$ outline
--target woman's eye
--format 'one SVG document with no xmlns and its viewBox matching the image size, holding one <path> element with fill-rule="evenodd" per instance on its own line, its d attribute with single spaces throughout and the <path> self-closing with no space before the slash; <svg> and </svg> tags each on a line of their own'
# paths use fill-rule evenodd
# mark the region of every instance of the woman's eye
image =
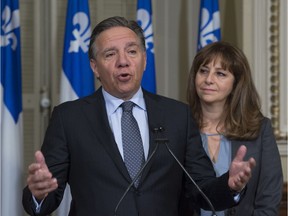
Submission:
<svg viewBox="0 0 288 216">
<path fill-rule="evenodd" d="M 199 70 L 200 73 L 207 73 L 209 71 L 207 69 L 201 68 Z"/>
<path fill-rule="evenodd" d="M 217 75 L 220 76 L 226 76 L 226 74 L 222 72 L 217 72 Z"/>
</svg>

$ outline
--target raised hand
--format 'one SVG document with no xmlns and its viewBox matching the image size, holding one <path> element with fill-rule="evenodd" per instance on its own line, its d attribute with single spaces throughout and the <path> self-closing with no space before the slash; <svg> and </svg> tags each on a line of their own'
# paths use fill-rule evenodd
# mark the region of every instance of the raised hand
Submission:
<svg viewBox="0 0 288 216">
<path fill-rule="evenodd" d="M 252 175 L 252 169 L 256 166 L 256 162 L 254 158 L 251 158 L 247 161 L 243 161 L 243 159 L 247 151 L 247 148 L 243 145 L 238 149 L 237 153 L 230 166 L 229 173 L 229 177 L 228 184 L 231 189 L 232 190 L 236 191 L 240 191 L 245 187 Z"/>
<path fill-rule="evenodd" d="M 57 180 L 57 179 L 52 177 L 52 173 L 49 170 L 45 162 L 45 159 L 41 151 L 36 151 L 35 154 L 35 163 L 32 163 L 28 168 L 28 175 L 27 180 L 28 188 L 29 188 L 31 192 L 37 200 L 41 200 L 45 198 L 48 194 L 50 192 L 54 190 L 58 187 Z"/>
</svg>

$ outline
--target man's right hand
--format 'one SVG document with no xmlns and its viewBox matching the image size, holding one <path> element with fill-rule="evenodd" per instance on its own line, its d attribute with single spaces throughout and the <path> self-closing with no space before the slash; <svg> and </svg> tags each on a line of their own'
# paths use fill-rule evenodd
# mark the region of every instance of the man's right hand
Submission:
<svg viewBox="0 0 288 216">
<path fill-rule="evenodd" d="M 45 162 L 45 159 L 41 151 L 36 151 L 35 154 L 35 160 L 36 162 L 29 165 L 28 170 L 27 185 L 34 197 L 38 200 L 43 200 L 47 195 L 58 187 L 57 179 L 52 177 L 52 173 L 49 170 Z"/>
</svg>

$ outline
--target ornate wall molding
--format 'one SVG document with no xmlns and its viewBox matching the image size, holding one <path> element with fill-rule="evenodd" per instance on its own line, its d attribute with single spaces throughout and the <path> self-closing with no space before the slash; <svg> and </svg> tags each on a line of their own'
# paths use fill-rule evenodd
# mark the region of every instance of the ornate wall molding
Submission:
<svg viewBox="0 0 288 216">
<path fill-rule="evenodd" d="M 269 31 L 269 61 L 270 83 L 270 110 L 271 118 L 275 136 L 278 141 L 286 140 L 287 144 L 287 127 L 285 132 L 281 127 L 281 115 L 283 115 L 284 119 L 287 118 L 287 112 L 282 112 L 281 108 L 285 109 L 285 106 L 281 106 L 280 100 L 281 100 L 280 96 L 281 90 L 281 73 L 286 73 L 287 71 L 282 67 L 281 69 L 280 52 L 280 40 L 282 35 L 280 35 L 280 20 L 281 16 L 280 5 L 281 0 L 270 0 L 269 11 L 269 27 L 268 25 Z M 285 94 L 283 90 L 281 94 Z M 283 43 L 281 46 L 283 47 Z"/>
</svg>

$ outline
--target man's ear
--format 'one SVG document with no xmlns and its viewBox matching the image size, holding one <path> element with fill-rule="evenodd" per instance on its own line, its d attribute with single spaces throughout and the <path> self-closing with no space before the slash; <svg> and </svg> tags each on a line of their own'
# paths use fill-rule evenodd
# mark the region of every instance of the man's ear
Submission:
<svg viewBox="0 0 288 216">
<path fill-rule="evenodd" d="M 99 73 L 98 73 L 96 60 L 92 59 L 90 59 L 90 66 L 97 79 L 99 79 Z"/>
<path fill-rule="evenodd" d="M 146 69 L 147 63 L 147 54 L 148 53 L 144 52 L 144 70 L 143 71 L 147 70 Z"/>
</svg>

